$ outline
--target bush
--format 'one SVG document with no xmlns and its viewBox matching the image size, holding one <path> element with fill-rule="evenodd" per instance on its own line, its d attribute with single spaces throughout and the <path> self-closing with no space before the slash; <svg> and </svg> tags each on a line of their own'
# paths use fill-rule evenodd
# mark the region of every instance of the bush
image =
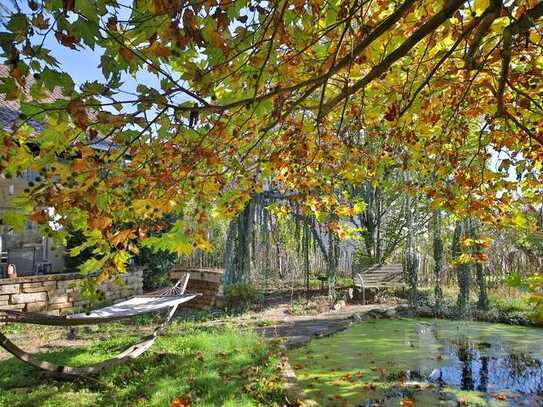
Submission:
<svg viewBox="0 0 543 407">
<path fill-rule="evenodd" d="M 252 284 L 248 283 L 239 283 L 241 284 L 236 284 L 225 287 L 224 293 L 228 303 L 231 305 L 247 305 L 261 301 L 262 295 L 259 290 L 255 288 Z"/>
<path fill-rule="evenodd" d="M 144 267 L 143 280 L 143 285 L 144 289 L 153 289 L 166 286 L 170 283 L 168 275 L 169 272 L 178 259 L 176 254 L 165 251 L 160 251 L 156 252 L 144 247 L 136 257 L 135 260 L 136 265 Z"/>
</svg>

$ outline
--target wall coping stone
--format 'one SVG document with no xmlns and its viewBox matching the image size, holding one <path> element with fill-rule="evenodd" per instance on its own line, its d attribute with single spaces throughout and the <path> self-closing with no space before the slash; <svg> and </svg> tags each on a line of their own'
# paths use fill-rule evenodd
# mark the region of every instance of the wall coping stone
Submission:
<svg viewBox="0 0 543 407">
<path fill-rule="evenodd" d="M 26 283 L 42 282 L 53 281 L 80 280 L 87 277 L 79 273 L 61 273 L 57 274 L 49 274 L 30 276 L 26 276 L 11 278 L 4 278 L 0 279 L 0 285 L 6 285 Z M 121 275 L 121 277 L 129 277 L 140 274 L 144 271 L 140 269 L 133 272 L 127 272 Z"/>
</svg>

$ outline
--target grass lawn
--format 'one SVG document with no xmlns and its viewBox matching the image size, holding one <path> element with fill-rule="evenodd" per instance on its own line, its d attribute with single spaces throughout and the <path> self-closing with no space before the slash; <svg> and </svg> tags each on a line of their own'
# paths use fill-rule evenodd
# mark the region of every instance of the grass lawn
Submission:
<svg viewBox="0 0 543 407">
<path fill-rule="evenodd" d="M 158 340 L 154 347 L 138 359 L 123 366 L 111 368 L 96 378 L 100 383 L 83 382 L 79 383 L 56 381 L 13 358 L 0 360 L 0 406 L 183 406 L 183 401 L 189 399 L 191 406 L 230 406 L 283 405 L 285 400 L 280 379 L 280 353 L 276 346 L 265 342 L 253 332 L 243 332 L 233 327 L 201 328 L 195 323 L 174 322 L 166 334 Z M 142 320 L 133 325 L 113 324 L 91 333 L 80 334 L 91 341 L 88 347 L 56 349 L 41 355 L 45 359 L 56 363 L 76 365 L 100 361 L 136 341 L 141 330 L 149 325 L 150 320 Z M 22 334 L 21 328 L 9 327 L 7 335 L 14 337 Z M 40 327 L 33 327 L 32 335 Z"/>
</svg>

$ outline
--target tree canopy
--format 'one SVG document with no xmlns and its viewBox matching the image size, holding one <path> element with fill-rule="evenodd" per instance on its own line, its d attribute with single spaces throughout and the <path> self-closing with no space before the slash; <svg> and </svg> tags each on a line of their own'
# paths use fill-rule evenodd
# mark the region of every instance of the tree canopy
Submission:
<svg viewBox="0 0 543 407">
<path fill-rule="evenodd" d="M 543 2 L 532 0 L 326 0 L 150 0 L 116 1 L 33 0 L 7 8 L 0 44 L 10 74 L 0 81 L 0 96 L 20 105 L 20 122 L 0 132 L 0 171 L 9 178 L 29 169 L 42 172 L 38 181 L 16 200 L 23 212 L 5 214 L 5 221 L 16 225 L 24 215 L 41 224 L 44 231 L 63 239 L 71 230 L 83 234 L 87 240 L 72 252 L 92 247 L 96 257 L 82 265 L 82 273 L 102 269 L 101 279 L 124 268 L 125 261 L 143 245 L 184 253 L 195 247 L 210 248 L 205 233 L 209 217 L 231 218 L 242 210 L 255 192 L 272 189 L 288 195 L 306 211 L 314 213 L 340 231 L 339 220 L 360 210 L 354 204 L 345 203 L 346 185 L 378 184 L 390 170 L 400 168 L 405 175 L 404 191 L 428 195 L 434 207 L 496 223 L 523 222 L 519 209 L 541 205 L 541 168 L 543 161 L 542 24 Z M 50 50 L 52 42 L 73 51 L 73 57 L 86 48 L 99 55 L 103 78 L 90 78 L 79 87 Z M 143 71 L 157 78 L 127 91 L 125 78 L 136 78 Z M 173 226 L 163 221 L 165 213 L 183 214 Z M 107 150 L 92 148 L 97 142 L 108 142 Z M 43 123 L 43 129 L 36 132 L 35 122 Z"/>
</svg>

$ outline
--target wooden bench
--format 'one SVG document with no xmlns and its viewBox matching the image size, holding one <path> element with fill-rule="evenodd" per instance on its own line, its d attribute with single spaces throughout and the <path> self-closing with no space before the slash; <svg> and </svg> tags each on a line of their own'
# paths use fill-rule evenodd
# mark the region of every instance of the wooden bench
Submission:
<svg viewBox="0 0 543 407">
<path fill-rule="evenodd" d="M 387 265 L 375 265 L 359 273 L 355 273 L 353 277 L 354 287 L 362 292 L 362 303 L 366 304 L 366 289 L 406 288 L 402 264 L 389 264 Z"/>
</svg>

